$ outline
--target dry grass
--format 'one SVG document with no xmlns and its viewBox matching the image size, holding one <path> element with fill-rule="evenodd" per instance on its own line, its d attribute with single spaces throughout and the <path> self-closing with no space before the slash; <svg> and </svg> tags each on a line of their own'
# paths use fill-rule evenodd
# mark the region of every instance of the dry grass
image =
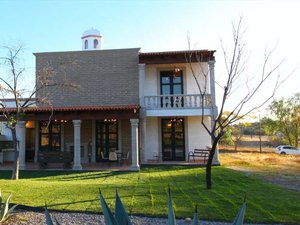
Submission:
<svg viewBox="0 0 300 225">
<path fill-rule="evenodd" d="M 246 169 L 257 171 L 273 173 L 277 173 L 276 172 L 285 174 L 294 175 L 300 174 L 300 157 L 291 155 L 281 155 L 273 153 L 269 153 L 237 152 L 230 152 L 223 153 L 220 150 L 220 160 L 223 166 L 242 166 Z"/>
<path fill-rule="evenodd" d="M 220 160 L 222 165 L 231 168 L 242 171 L 253 173 L 262 177 L 267 180 L 285 187 L 296 190 L 300 191 L 300 156 L 288 155 L 281 155 L 273 153 L 274 149 L 269 149 L 263 148 L 263 153 L 259 153 L 257 150 L 257 147 L 247 147 L 239 148 L 237 152 L 231 149 L 233 148 L 220 147 Z"/>
</svg>

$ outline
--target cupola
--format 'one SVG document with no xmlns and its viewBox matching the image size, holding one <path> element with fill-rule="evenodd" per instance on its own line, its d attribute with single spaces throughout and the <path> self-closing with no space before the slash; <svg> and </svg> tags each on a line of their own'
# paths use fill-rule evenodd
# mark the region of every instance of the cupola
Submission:
<svg viewBox="0 0 300 225">
<path fill-rule="evenodd" d="M 82 50 L 101 50 L 102 44 L 102 37 L 100 33 L 97 29 L 93 28 L 87 30 L 83 33 L 81 38 L 82 40 Z"/>
</svg>

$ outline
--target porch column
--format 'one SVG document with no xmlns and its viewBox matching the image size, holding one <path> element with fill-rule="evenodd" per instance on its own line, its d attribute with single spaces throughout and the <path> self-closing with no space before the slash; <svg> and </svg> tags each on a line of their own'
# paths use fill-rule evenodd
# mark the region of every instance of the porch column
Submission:
<svg viewBox="0 0 300 225">
<path fill-rule="evenodd" d="M 144 94 L 145 78 L 145 64 L 139 64 L 139 90 L 140 104 L 143 108 L 144 106 Z"/>
<path fill-rule="evenodd" d="M 17 129 L 16 131 L 17 139 L 19 143 L 19 168 L 20 170 L 24 170 L 25 169 L 25 165 L 26 143 L 26 134 L 25 121 L 21 121 L 17 122 Z"/>
<path fill-rule="evenodd" d="M 218 109 L 216 105 L 215 86 L 215 76 L 214 72 L 215 62 L 214 60 L 208 62 L 209 67 L 210 79 L 210 84 L 211 102 L 211 130 L 212 130 L 214 126 L 214 122 L 218 115 Z M 217 147 L 215 152 L 212 164 L 215 165 L 220 165 L 218 147 Z"/>
<path fill-rule="evenodd" d="M 137 119 L 130 119 L 131 127 L 131 136 L 132 154 L 132 161 L 131 170 L 138 171 L 140 170 L 139 159 L 139 151 L 138 134 L 138 124 L 139 120 Z"/>
<path fill-rule="evenodd" d="M 147 118 L 145 117 L 141 119 L 140 122 L 141 131 L 140 133 L 141 149 L 140 147 L 141 151 L 140 153 L 141 155 L 141 160 L 142 162 L 146 162 L 146 136 L 147 138 L 146 132 Z"/>
<path fill-rule="evenodd" d="M 80 130 L 81 126 L 81 120 L 73 120 L 74 132 L 74 161 L 73 170 L 82 170 L 81 161 L 81 150 L 80 145 L 81 147 L 81 142 L 80 138 L 81 134 Z"/>
</svg>

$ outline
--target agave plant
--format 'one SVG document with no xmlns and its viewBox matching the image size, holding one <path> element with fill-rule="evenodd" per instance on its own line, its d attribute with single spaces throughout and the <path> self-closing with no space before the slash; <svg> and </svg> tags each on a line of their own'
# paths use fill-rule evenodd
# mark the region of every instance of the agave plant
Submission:
<svg viewBox="0 0 300 225">
<path fill-rule="evenodd" d="M 132 222 L 131 222 L 123 204 L 119 196 L 117 191 L 116 190 L 115 205 L 115 212 L 113 216 L 113 214 L 109 208 L 100 190 L 99 191 L 100 197 L 100 201 L 102 208 L 103 213 L 105 222 L 106 225 L 132 225 Z"/>
<path fill-rule="evenodd" d="M 113 214 L 109 208 L 103 196 L 102 195 L 101 191 L 99 191 L 100 193 L 100 201 L 102 208 L 103 213 L 105 222 L 105 225 L 119 225 L 119 224 L 115 218 Z"/>
<path fill-rule="evenodd" d="M 15 205 L 10 208 L 9 207 L 9 203 L 12 196 L 12 194 L 9 195 L 9 196 L 3 204 L 2 201 L 3 199 L 2 194 L 0 190 L 0 223 L 6 220 L 11 216 L 13 211 L 16 207 L 18 205 Z"/>
<path fill-rule="evenodd" d="M 169 191 L 168 202 L 168 216 L 167 225 L 176 225 L 176 221 L 175 214 L 172 202 L 172 198 L 170 186 L 169 185 L 168 193 Z"/>
<path fill-rule="evenodd" d="M 199 225 L 199 218 L 197 209 L 197 205 L 196 203 L 195 208 L 194 215 L 192 223 L 192 225 Z"/>
<path fill-rule="evenodd" d="M 243 203 L 233 223 L 233 225 L 243 225 L 244 218 L 246 209 L 246 197 L 245 195 Z"/>
<path fill-rule="evenodd" d="M 48 209 L 46 205 L 45 207 L 45 211 L 46 223 L 48 225 L 54 225 L 53 221 L 52 220 Z M 56 220 L 58 219 L 54 218 L 55 220 L 56 225 L 60 225 L 60 223 Z"/>
</svg>

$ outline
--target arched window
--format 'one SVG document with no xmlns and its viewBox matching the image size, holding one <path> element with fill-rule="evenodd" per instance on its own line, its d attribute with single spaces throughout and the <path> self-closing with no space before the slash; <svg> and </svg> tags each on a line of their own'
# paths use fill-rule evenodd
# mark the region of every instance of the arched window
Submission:
<svg viewBox="0 0 300 225">
<path fill-rule="evenodd" d="M 84 49 L 88 49 L 88 40 L 85 40 L 84 45 Z"/>
<path fill-rule="evenodd" d="M 98 40 L 96 39 L 94 39 L 94 49 L 97 49 L 98 47 Z"/>
</svg>

